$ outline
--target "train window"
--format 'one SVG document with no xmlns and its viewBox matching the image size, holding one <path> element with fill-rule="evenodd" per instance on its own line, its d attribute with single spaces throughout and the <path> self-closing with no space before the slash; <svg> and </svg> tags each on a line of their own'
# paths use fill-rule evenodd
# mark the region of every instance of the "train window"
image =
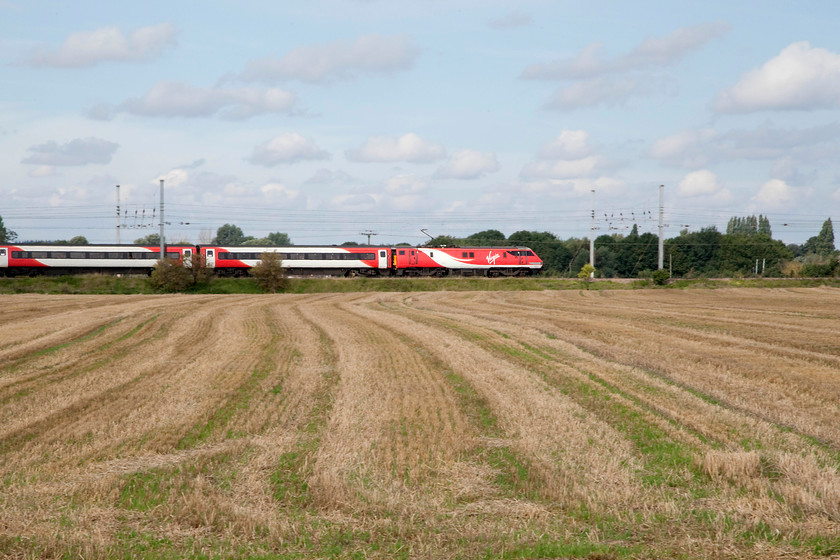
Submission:
<svg viewBox="0 0 840 560">
<path fill-rule="evenodd" d="M 48 253 L 43 251 L 34 251 L 32 252 L 31 253 L 31 258 L 41 259 L 48 258 Z"/>
<path fill-rule="evenodd" d="M 469 255 L 470 258 L 474 258 L 474 252 L 470 252 Z"/>
<path fill-rule="evenodd" d="M 434 252 L 432 251 L 430 251 L 429 255 L 432 259 L 434 256 Z"/>
<path fill-rule="evenodd" d="M 88 253 L 88 258 L 95 259 L 101 259 L 106 258 L 105 253 L 99 252 L 90 252 L 92 253 Z"/>
<path fill-rule="evenodd" d="M 380 250 L 380 257 L 386 257 L 386 251 L 382 250 Z"/>
<path fill-rule="evenodd" d="M 213 255 L 213 250 L 207 250 L 206 254 L 208 257 L 212 257 Z"/>
<path fill-rule="evenodd" d="M 179 253 L 177 252 L 166 252 L 165 254 L 167 259 L 178 259 L 179 257 Z"/>
<path fill-rule="evenodd" d="M 6 249 L 0 249 L 0 256 L 6 256 Z"/>
<path fill-rule="evenodd" d="M 72 252 L 68 254 L 71 259 L 82 259 L 86 258 L 86 253 L 82 252 Z"/>
<path fill-rule="evenodd" d="M 399 255 L 405 255 L 405 250 L 399 250 Z"/>
<path fill-rule="evenodd" d="M 68 257 L 66 252 L 52 252 L 49 254 L 50 258 L 60 259 L 64 259 Z"/>
</svg>

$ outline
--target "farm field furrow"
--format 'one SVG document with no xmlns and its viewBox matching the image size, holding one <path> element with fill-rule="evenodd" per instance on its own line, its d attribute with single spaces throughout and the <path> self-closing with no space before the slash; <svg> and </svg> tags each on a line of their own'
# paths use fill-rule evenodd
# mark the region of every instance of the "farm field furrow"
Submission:
<svg viewBox="0 0 840 560">
<path fill-rule="evenodd" d="M 823 558 L 840 556 L 840 293 L 828 288 L 699 290 L 359 293 L 305 295 L 1 296 L 0 335 L 0 558 L 664 558 Z"/>
</svg>

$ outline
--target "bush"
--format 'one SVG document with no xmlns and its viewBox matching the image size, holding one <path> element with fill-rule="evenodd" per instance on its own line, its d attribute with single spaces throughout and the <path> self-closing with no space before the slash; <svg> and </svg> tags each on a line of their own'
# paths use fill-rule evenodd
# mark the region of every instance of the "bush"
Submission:
<svg viewBox="0 0 840 560">
<path fill-rule="evenodd" d="M 800 275 L 803 277 L 827 277 L 836 276 L 840 271 L 840 267 L 836 258 L 832 258 L 824 263 L 807 263 L 802 266 L 800 270 Z"/>
<path fill-rule="evenodd" d="M 670 281 L 670 275 L 669 271 L 662 269 L 651 272 L 651 277 L 656 285 L 660 286 L 665 285 Z"/>
<path fill-rule="evenodd" d="M 195 283 L 192 272 L 188 269 L 177 259 L 165 259 L 157 262 L 150 276 L 150 284 L 155 290 L 167 292 L 183 292 Z"/>
<path fill-rule="evenodd" d="M 279 253 L 273 252 L 266 252 L 261 254 L 259 263 L 251 269 L 250 273 L 255 279 L 258 285 L 265 291 L 273 293 L 286 290 L 288 286 L 288 280 L 285 276 L 285 271 L 282 265 L 282 260 Z"/>
</svg>

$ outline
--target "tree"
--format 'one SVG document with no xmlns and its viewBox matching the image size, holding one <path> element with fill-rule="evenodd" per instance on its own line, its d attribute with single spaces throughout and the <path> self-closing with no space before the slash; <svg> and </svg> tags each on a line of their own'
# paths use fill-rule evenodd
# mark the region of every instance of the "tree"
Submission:
<svg viewBox="0 0 840 560">
<path fill-rule="evenodd" d="M 638 226 L 634 224 L 631 233 L 625 237 L 616 241 L 613 248 L 616 257 L 615 262 L 615 275 L 622 277 L 636 277 L 642 271 L 655 269 L 657 265 L 658 247 L 658 237 L 651 233 L 638 234 Z"/>
<path fill-rule="evenodd" d="M 153 234 L 150 234 L 142 238 L 139 238 L 134 241 L 135 245 L 145 246 L 149 246 L 160 247 L 160 236 L 157 232 Z"/>
<path fill-rule="evenodd" d="M 754 273 L 757 263 L 760 271 L 767 272 L 767 268 L 771 269 L 770 274 L 779 274 L 782 262 L 792 258 L 792 254 L 782 241 L 774 240 L 764 234 L 754 235 L 727 235 L 723 237 L 715 255 L 719 268 L 718 273 L 725 276 Z"/>
<path fill-rule="evenodd" d="M 250 239 L 254 239 L 251 237 L 246 237 L 241 228 L 232 224 L 225 224 L 217 229 L 216 237 L 212 241 L 213 244 L 222 245 L 241 245 Z"/>
<path fill-rule="evenodd" d="M 726 231 L 727 235 L 751 235 L 762 234 L 772 238 L 770 222 L 768 218 L 762 215 L 757 217 L 755 215 L 746 217 L 734 217 L 729 220 Z"/>
<path fill-rule="evenodd" d="M 9 243 L 15 241 L 17 238 L 17 233 L 5 227 L 2 217 L 0 217 L 0 243 Z"/>
<path fill-rule="evenodd" d="M 441 235 L 433 238 L 424 244 L 425 247 L 457 247 L 463 244 L 463 240 L 449 236 L 445 235 Z"/>
<path fill-rule="evenodd" d="M 593 278 L 596 270 L 591 264 L 587 263 L 579 270 L 577 277 L 588 282 Z"/>
<path fill-rule="evenodd" d="M 665 250 L 669 264 L 675 276 L 714 275 L 718 269 L 714 259 L 723 237 L 714 225 L 700 229 L 700 232 L 689 233 L 685 231 L 677 237 L 665 241 Z"/>
<path fill-rule="evenodd" d="M 256 282 L 264 290 L 273 293 L 285 290 L 288 284 L 288 280 L 285 276 L 285 270 L 282 265 L 282 260 L 280 254 L 276 252 L 266 252 L 261 254 L 259 263 L 251 269 L 250 274 L 254 277 Z"/>
<path fill-rule="evenodd" d="M 479 246 L 492 246 L 507 245 L 505 235 L 501 232 L 494 229 L 474 233 L 465 239 L 465 244 Z"/>
<path fill-rule="evenodd" d="M 804 253 L 811 253 L 816 254 L 823 258 L 830 257 L 835 251 L 833 226 L 830 217 L 824 223 L 818 235 L 808 239 L 804 245 Z"/>
<path fill-rule="evenodd" d="M 89 243 L 85 236 L 75 236 L 69 240 L 69 244 L 72 245 L 88 245 Z"/>
<path fill-rule="evenodd" d="M 279 232 L 273 232 L 268 234 L 267 238 L 268 238 L 273 246 L 288 246 L 293 245 L 288 234 Z"/>
</svg>

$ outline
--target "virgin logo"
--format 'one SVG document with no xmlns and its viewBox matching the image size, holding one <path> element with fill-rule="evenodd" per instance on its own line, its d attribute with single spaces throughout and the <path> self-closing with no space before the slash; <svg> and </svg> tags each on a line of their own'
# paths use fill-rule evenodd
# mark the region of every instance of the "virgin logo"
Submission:
<svg viewBox="0 0 840 560">
<path fill-rule="evenodd" d="M 494 265 L 496 260 L 500 257 L 500 254 L 493 254 L 492 252 L 488 254 L 487 259 L 488 264 Z"/>
</svg>

